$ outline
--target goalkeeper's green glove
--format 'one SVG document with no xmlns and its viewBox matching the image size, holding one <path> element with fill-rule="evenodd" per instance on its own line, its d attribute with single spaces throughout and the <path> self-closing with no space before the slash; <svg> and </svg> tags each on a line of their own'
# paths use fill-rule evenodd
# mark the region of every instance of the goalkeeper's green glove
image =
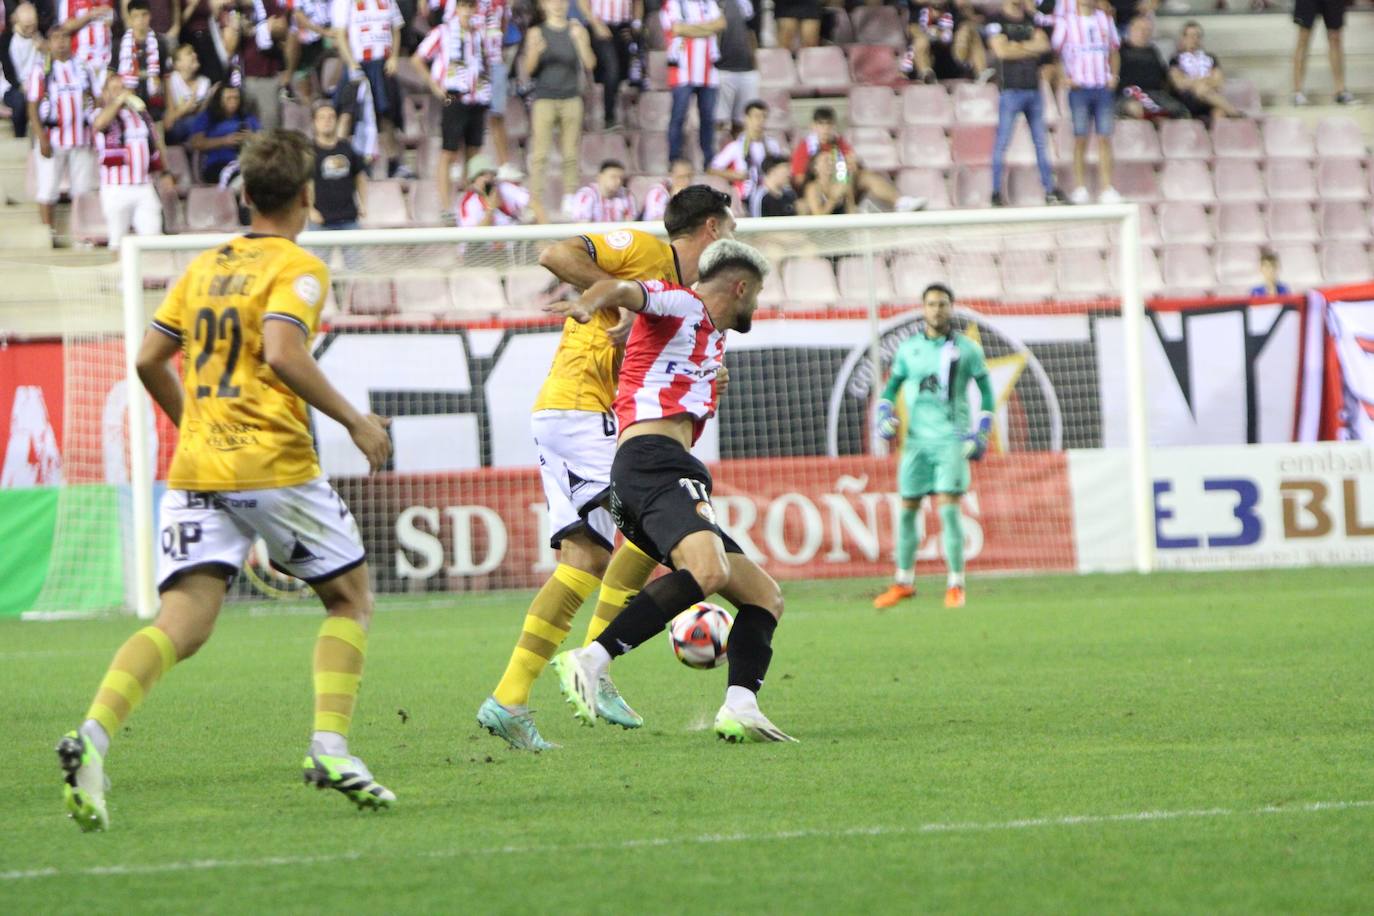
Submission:
<svg viewBox="0 0 1374 916">
<path fill-rule="evenodd" d="M 979 414 L 978 420 L 974 430 L 964 437 L 964 453 L 966 458 L 974 461 L 981 459 L 986 452 L 988 446 L 992 424 L 992 414 L 985 412 Z"/>
</svg>

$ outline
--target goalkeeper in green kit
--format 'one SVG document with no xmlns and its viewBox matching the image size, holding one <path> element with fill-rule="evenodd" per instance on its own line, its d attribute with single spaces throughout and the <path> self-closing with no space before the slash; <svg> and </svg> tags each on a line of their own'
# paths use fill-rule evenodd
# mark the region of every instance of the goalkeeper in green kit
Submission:
<svg viewBox="0 0 1374 916">
<path fill-rule="evenodd" d="M 922 498 L 934 493 L 939 511 L 948 575 L 945 607 L 964 606 L 964 541 L 960 502 L 970 483 L 969 460 L 979 460 L 988 447 L 995 401 L 982 348 L 976 342 L 952 328 L 954 293 L 946 286 L 935 282 L 923 292 L 924 332 L 902 342 L 894 356 L 891 375 L 878 406 L 878 434 L 890 441 L 900 430 L 895 401 L 900 395 L 907 417 L 907 433 L 900 452 L 899 487 L 902 503 L 897 528 L 895 582 L 874 600 L 874 606 L 883 610 L 915 596 L 914 573 L 918 543 L 917 520 Z M 982 397 L 976 425 L 971 427 L 967 392 L 970 380 L 975 382 Z"/>
</svg>

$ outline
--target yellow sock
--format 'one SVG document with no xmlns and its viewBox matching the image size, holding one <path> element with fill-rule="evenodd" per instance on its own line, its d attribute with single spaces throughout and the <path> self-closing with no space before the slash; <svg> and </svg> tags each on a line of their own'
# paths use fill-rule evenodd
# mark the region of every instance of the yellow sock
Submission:
<svg viewBox="0 0 1374 916">
<path fill-rule="evenodd" d="M 328 616 L 321 626 L 314 651 L 313 672 L 315 699 L 314 730 L 337 733 L 347 738 L 363 670 L 367 644 L 367 634 L 354 619 L 338 616 Z"/>
<path fill-rule="evenodd" d="M 507 707 L 526 705 L 534 682 L 569 632 L 574 614 L 581 605 L 596 589 L 598 580 L 595 576 L 564 564 L 559 564 L 550 578 L 535 597 L 524 620 L 522 631 L 504 674 L 493 695 L 498 702 Z"/>
<path fill-rule="evenodd" d="M 594 616 L 589 622 L 584 645 L 589 644 L 599 636 L 643 587 L 659 563 L 626 540 L 621 547 L 614 553 L 602 583 Z"/>
<path fill-rule="evenodd" d="M 177 655 L 170 639 L 163 631 L 152 625 L 138 631 L 125 642 L 117 652 L 99 687 L 86 716 L 99 722 L 110 738 L 116 734 L 119 727 L 142 701 L 161 676 L 177 662 Z"/>
</svg>

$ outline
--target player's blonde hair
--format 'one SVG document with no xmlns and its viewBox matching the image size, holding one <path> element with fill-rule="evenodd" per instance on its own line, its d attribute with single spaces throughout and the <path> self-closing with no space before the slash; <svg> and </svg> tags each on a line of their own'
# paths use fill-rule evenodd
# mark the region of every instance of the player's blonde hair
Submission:
<svg viewBox="0 0 1374 916">
<path fill-rule="evenodd" d="M 699 279 L 705 281 L 728 269 L 739 268 L 747 270 L 757 275 L 760 280 L 765 279 L 771 269 L 768 261 L 762 253 L 753 247 L 734 239 L 719 239 L 707 247 L 702 253 L 699 260 Z"/>
</svg>

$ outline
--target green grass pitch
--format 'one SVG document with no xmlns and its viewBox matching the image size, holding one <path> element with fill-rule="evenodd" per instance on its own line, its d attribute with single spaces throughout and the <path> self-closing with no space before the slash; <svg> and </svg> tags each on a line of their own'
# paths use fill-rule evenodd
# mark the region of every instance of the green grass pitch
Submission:
<svg viewBox="0 0 1374 916">
<path fill-rule="evenodd" d="M 919 600 L 882 616 L 868 606 L 876 581 L 792 583 L 762 706 L 799 745 L 729 747 L 708 730 L 726 677 L 679 666 L 662 637 L 616 664 L 617 683 L 648 722 L 640 732 L 578 728 L 546 675 L 533 698 L 543 733 L 564 748 L 539 756 L 514 753 L 474 725 L 474 711 L 499 677 L 524 612 L 526 593 L 386 602 L 376 619 L 352 745 L 401 799 L 394 811 L 360 814 L 340 796 L 303 787 L 298 770 L 310 723 L 309 656 L 318 618 L 307 603 L 227 612 L 205 651 L 170 673 L 118 738 L 110 757 L 112 831 L 84 836 L 63 816 L 53 742 L 77 721 L 118 642 L 137 625 L 128 619 L 0 626 L 0 712 L 5 799 L 0 841 L 0 912 L 190 912 L 735 913 L 1227 911 L 1368 912 L 1374 893 L 1374 568 L 1174 575 L 973 579 L 966 610 L 944 610 L 937 581 L 924 580 Z"/>
</svg>

